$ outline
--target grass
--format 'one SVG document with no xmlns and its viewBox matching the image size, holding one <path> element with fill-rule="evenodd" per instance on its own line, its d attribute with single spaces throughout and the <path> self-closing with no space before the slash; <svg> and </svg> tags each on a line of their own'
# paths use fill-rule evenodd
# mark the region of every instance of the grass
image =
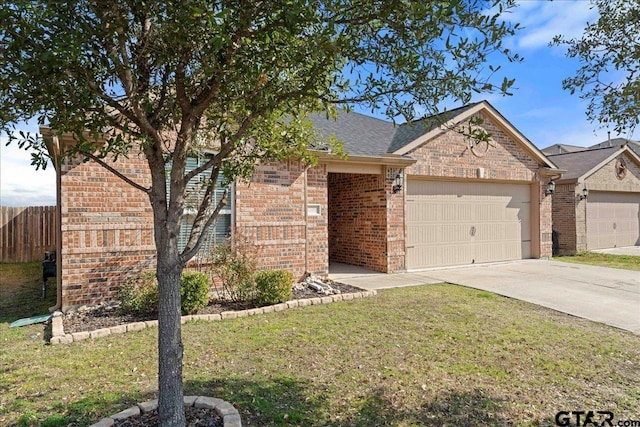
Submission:
<svg viewBox="0 0 640 427">
<path fill-rule="evenodd" d="M 553 260 L 574 263 L 586 264 L 606 267 L 640 271 L 640 256 L 606 254 L 593 252 L 582 251 L 572 256 L 562 256 L 554 257 Z"/>
<path fill-rule="evenodd" d="M 55 278 L 49 278 L 45 300 L 41 298 L 42 270 L 41 262 L 15 264 L 11 263 L 0 263 L 0 323 L 11 322 L 18 319 L 48 313 L 48 308 L 56 304 L 56 293 Z"/>
<path fill-rule="evenodd" d="M 519 426 L 555 426 L 554 415 L 561 410 L 610 410 L 618 420 L 640 419 L 640 336 L 485 292 L 443 284 L 388 290 L 371 298 L 310 307 L 221 322 L 188 322 L 183 328 L 185 393 L 220 397 L 237 405 L 246 426 L 437 426 L 448 425 Z M 8 330 L 8 323 L 0 323 L 0 425 L 21 426 L 85 426 L 138 402 L 156 398 L 156 329 L 151 329 L 60 346 L 44 345 L 42 324 Z"/>
</svg>

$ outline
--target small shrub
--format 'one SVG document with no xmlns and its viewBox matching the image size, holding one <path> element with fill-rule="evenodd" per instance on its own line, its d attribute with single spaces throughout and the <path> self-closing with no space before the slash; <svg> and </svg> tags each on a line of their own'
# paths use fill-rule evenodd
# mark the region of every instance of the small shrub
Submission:
<svg viewBox="0 0 640 427">
<path fill-rule="evenodd" d="M 126 280 L 120 287 L 117 293 L 117 297 L 120 302 L 121 308 L 125 312 L 142 315 L 150 315 L 157 314 L 158 308 L 158 285 L 155 271 L 145 271 L 137 276 Z"/>
<path fill-rule="evenodd" d="M 128 313 L 145 316 L 150 316 L 158 314 L 158 284 L 155 271 L 145 271 L 137 276 L 126 280 L 120 287 L 117 293 L 117 297 L 122 311 Z M 208 303 L 209 281 L 207 275 L 203 273 L 187 271 L 183 273 L 181 283 L 181 310 L 183 314 L 192 314 L 205 307 Z"/>
<path fill-rule="evenodd" d="M 219 295 L 223 298 L 235 303 L 241 303 L 247 305 L 252 305 L 256 295 L 256 289 L 254 280 L 254 276 L 256 269 L 256 249 L 242 239 L 237 236 L 235 242 L 228 241 L 221 245 L 217 245 L 211 249 L 210 256 L 211 264 L 212 268 L 211 273 L 213 280 L 218 280 L 222 286 L 223 290 Z"/>
<path fill-rule="evenodd" d="M 280 270 L 268 270 L 255 273 L 255 280 L 257 293 L 256 298 L 256 304 L 259 306 L 275 304 L 288 301 L 292 298 L 293 275 L 290 271 Z"/>
<path fill-rule="evenodd" d="M 187 271 L 182 274 L 181 287 L 181 309 L 183 315 L 189 314 L 193 314 L 207 306 L 209 299 L 209 278 L 205 273 L 193 271 Z"/>
</svg>

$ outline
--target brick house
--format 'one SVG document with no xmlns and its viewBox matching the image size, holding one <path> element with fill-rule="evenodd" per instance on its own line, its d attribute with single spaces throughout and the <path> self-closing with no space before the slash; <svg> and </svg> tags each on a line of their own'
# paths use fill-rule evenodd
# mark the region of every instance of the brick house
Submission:
<svg viewBox="0 0 640 427">
<path fill-rule="evenodd" d="M 212 234 L 214 242 L 226 235 L 241 235 L 258 248 L 258 262 L 262 268 L 285 268 L 300 277 L 307 273 L 323 276 L 328 275 L 330 263 L 345 263 L 387 273 L 433 267 L 552 256 L 551 199 L 546 193 L 548 182 L 559 177 L 561 171 L 487 102 L 483 101 L 447 112 L 447 124 L 427 120 L 399 126 L 361 114 L 341 112 L 336 120 L 312 117 L 315 127 L 325 136 L 333 135 L 343 142 L 349 158 L 345 159 L 320 151 L 318 166 L 306 167 L 295 161 L 260 165 L 248 184 L 239 181 L 232 184 L 229 209 Z M 67 308 L 109 300 L 125 277 L 155 264 L 151 208 L 145 194 L 128 186 L 94 163 L 67 161 L 57 167 L 57 178 L 60 237 L 58 251 L 58 307 Z M 124 173 L 145 185 L 150 181 L 144 159 L 133 156 L 113 164 Z M 477 143 L 453 129 L 476 117 L 483 118 L 480 126 L 492 135 L 488 142 Z M 44 128 L 42 132 L 52 154 L 66 141 Z"/>
<path fill-rule="evenodd" d="M 560 254 L 573 254 L 579 251 L 626 246 L 640 245 L 640 157 L 627 145 L 612 144 L 603 148 L 591 148 L 576 152 L 547 156 L 559 167 L 568 171 L 557 181 L 553 199 L 553 227 L 558 236 L 558 248 Z"/>
</svg>

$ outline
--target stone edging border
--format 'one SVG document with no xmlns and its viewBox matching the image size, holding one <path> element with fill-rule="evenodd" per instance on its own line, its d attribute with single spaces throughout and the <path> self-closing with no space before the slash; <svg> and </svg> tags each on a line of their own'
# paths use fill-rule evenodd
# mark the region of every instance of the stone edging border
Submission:
<svg viewBox="0 0 640 427">
<path fill-rule="evenodd" d="M 375 290 L 361 292 L 338 294 L 328 296 L 294 300 L 269 306 L 257 308 L 235 311 L 227 311 L 217 314 L 188 315 L 180 317 L 182 325 L 191 320 L 199 320 L 216 321 L 251 316 L 266 313 L 281 311 L 288 309 L 313 305 L 322 305 L 334 302 L 364 298 L 377 295 Z M 64 330 L 62 318 L 62 312 L 58 311 L 53 314 L 51 321 L 51 335 L 50 344 L 54 345 L 61 344 L 69 344 L 91 338 L 94 339 L 115 334 L 141 330 L 146 328 L 158 326 L 158 320 L 144 321 L 120 325 L 107 328 L 103 328 L 91 331 L 85 331 L 66 334 Z"/>
<path fill-rule="evenodd" d="M 241 427 L 241 421 L 239 413 L 233 405 L 221 399 L 203 396 L 184 396 L 184 407 L 190 407 L 212 409 L 216 411 L 223 420 L 223 427 Z M 98 422 L 91 425 L 90 427 L 109 427 L 113 426 L 116 420 L 121 420 L 151 411 L 156 410 L 158 405 L 158 400 L 156 400 L 140 403 L 109 417 L 103 419 Z"/>
</svg>

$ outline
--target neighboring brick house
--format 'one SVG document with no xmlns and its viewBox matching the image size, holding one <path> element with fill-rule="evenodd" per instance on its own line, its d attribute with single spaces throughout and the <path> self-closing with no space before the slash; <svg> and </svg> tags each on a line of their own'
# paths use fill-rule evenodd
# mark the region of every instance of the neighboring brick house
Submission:
<svg viewBox="0 0 640 427">
<path fill-rule="evenodd" d="M 556 187 L 553 196 L 553 227 L 558 237 L 558 246 L 559 254 L 573 254 L 579 251 L 634 245 L 640 244 L 640 157 L 626 145 L 613 144 L 604 148 L 589 148 L 582 151 L 548 156 L 560 168 L 568 170 L 561 179 L 556 181 Z"/>
<path fill-rule="evenodd" d="M 258 264 L 263 268 L 289 268 L 298 278 L 305 274 L 328 275 L 330 263 L 346 263 L 388 273 L 432 267 L 551 256 L 551 198 L 545 194 L 549 180 L 558 178 L 561 171 L 487 102 L 480 102 L 447 112 L 445 126 L 441 121 L 423 121 L 401 126 L 360 114 L 341 112 L 336 120 L 312 116 L 316 128 L 327 137 L 333 135 L 343 142 L 348 158 L 343 159 L 326 152 L 319 152 L 319 165 L 307 168 L 295 161 L 260 165 L 248 184 L 238 181 L 232 185 L 228 216 L 212 235 L 239 235 L 258 248 Z M 151 210 L 146 194 L 128 186 L 94 163 L 67 162 L 57 167 L 60 230 L 58 266 L 58 306 L 64 308 L 110 300 L 123 279 L 154 264 Z M 452 129 L 474 117 L 482 117 L 482 127 L 493 136 L 488 143 L 478 144 Z M 148 184 L 149 175 L 143 159 L 133 156 L 113 164 L 127 175 Z M 66 141 L 53 136 L 49 129 L 42 130 L 51 152 Z"/>
</svg>

